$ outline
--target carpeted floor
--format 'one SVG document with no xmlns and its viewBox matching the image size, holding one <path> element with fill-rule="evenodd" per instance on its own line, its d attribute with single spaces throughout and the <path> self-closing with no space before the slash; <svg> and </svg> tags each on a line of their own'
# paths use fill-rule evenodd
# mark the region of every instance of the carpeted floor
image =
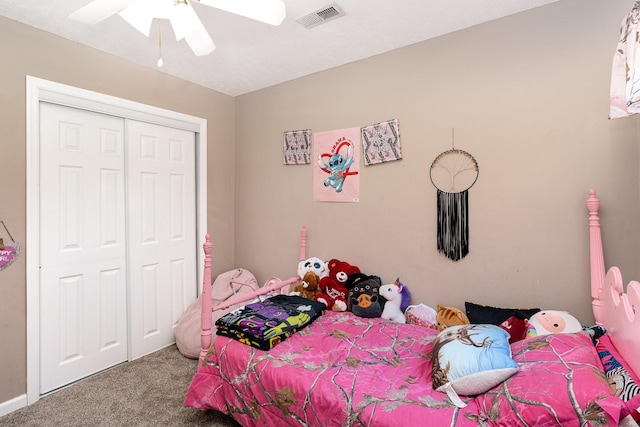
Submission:
<svg viewBox="0 0 640 427">
<path fill-rule="evenodd" d="M 169 426 L 206 426 L 233 427 L 240 426 L 232 418 L 218 412 L 203 413 L 192 408 L 183 407 L 184 396 L 197 367 L 197 361 L 183 357 L 174 345 L 154 353 L 118 366 L 80 381 L 75 384 L 43 397 L 34 404 L 11 413 L 0 418 L 0 426 L 42 427 L 61 426 L 70 427 Z"/>
</svg>

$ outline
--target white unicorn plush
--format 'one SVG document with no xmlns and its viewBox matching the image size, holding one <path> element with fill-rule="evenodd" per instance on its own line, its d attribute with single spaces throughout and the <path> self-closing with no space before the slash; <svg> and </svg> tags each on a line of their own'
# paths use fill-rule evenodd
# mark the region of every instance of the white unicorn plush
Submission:
<svg viewBox="0 0 640 427">
<path fill-rule="evenodd" d="M 404 312 L 410 301 L 410 297 L 408 289 L 400 281 L 398 277 L 395 282 L 391 284 L 387 284 L 380 287 L 380 295 L 386 299 L 386 302 L 381 317 L 390 320 L 400 323 L 406 323 Z"/>
</svg>

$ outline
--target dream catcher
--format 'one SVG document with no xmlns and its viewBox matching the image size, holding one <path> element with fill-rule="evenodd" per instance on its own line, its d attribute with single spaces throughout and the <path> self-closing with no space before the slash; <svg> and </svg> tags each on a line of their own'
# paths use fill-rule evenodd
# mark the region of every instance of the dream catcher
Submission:
<svg viewBox="0 0 640 427">
<path fill-rule="evenodd" d="M 479 174 L 478 164 L 472 155 L 462 150 L 453 148 L 438 155 L 433 162 L 430 169 L 430 175 L 431 181 L 437 190 L 437 247 L 439 251 L 452 260 L 457 261 L 465 257 L 469 251 L 469 227 L 468 204 L 468 191 L 475 183 Z"/>
</svg>

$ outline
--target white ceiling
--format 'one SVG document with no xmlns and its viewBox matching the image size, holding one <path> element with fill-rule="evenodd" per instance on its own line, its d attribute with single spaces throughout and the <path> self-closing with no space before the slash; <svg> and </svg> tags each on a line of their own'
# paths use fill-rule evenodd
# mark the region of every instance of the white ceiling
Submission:
<svg viewBox="0 0 640 427">
<path fill-rule="evenodd" d="M 163 25 L 162 49 L 164 65 L 160 70 L 169 74 L 232 96 L 237 96 L 351 62 L 526 10 L 555 2 L 560 0 L 314 0 L 286 0 L 287 16 L 281 26 L 275 27 L 199 4 L 196 0 L 191 3 L 216 45 L 216 50 L 206 56 L 196 58 L 184 40 L 176 42 L 169 24 Z M 68 15 L 92 0 L 0 0 L 0 15 L 61 36 L 145 66 L 157 69 L 158 49 L 158 32 L 155 24 L 148 39 L 116 15 L 93 26 L 70 21 Z M 297 18 L 335 3 L 347 14 L 307 30 L 296 22 Z"/>
</svg>

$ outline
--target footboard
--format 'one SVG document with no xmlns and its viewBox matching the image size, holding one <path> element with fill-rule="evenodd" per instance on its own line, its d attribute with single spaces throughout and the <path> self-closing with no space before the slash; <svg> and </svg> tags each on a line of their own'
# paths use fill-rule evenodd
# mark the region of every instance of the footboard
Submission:
<svg viewBox="0 0 640 427">
<path fill-rule="evenodd" d="M 628 285 L 625 293 L 622 275 L 618 267 L 612 266 L 605 274 L 604 259 L 601 234 L 600 221 L 598 213 L 600 202 L 595 195 L 595 191 L 591 188 L 587 202 L 589 213 L 591 271 L 591 291 L 593 312 L 596 323 L 605 327 L 615 347 L 636 373 L 640 373 L 640 358 L 637 353 L 640 348 L 640 317 L 636 310 L 640 310 L 640 283 L 632 280 Z"/>
</svg>

